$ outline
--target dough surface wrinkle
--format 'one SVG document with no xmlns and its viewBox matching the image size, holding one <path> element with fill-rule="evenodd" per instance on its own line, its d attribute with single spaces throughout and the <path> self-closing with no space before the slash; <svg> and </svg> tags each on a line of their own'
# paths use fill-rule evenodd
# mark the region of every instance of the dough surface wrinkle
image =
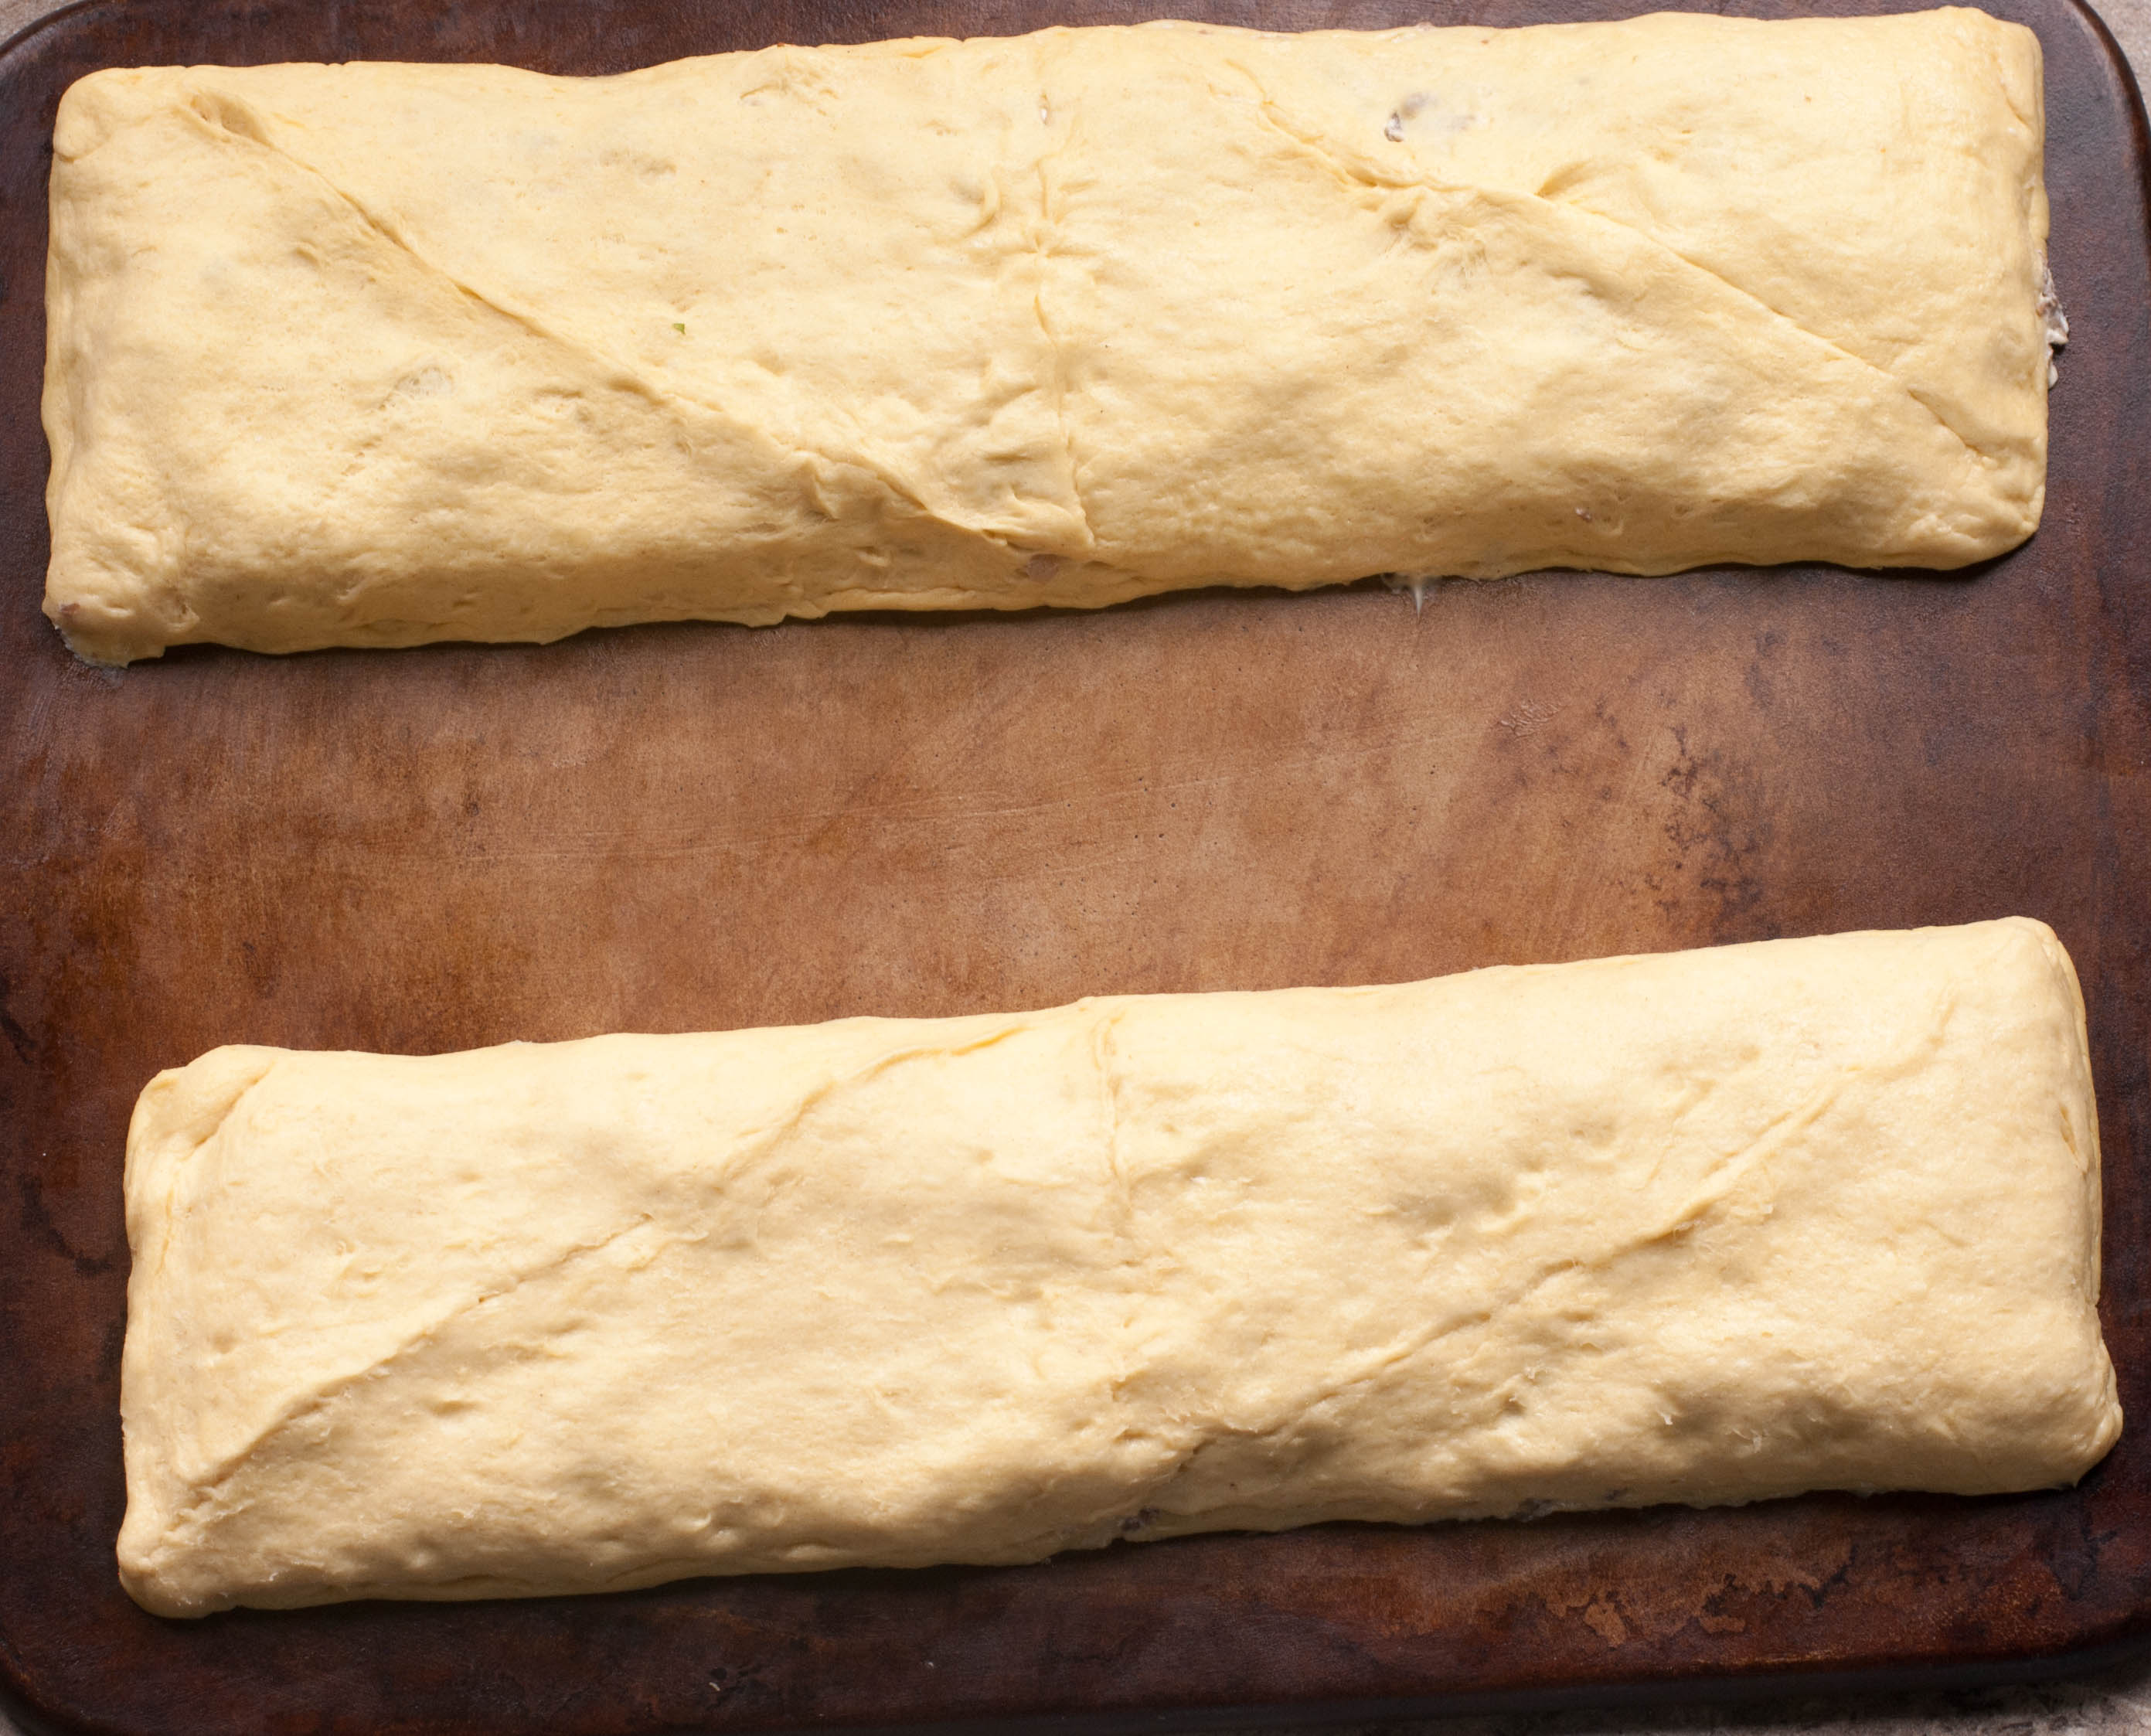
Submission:
<svg viewBox="0 0 2151 1736">
<path fill-rule="evenodd" d="M 218 1050 L 146 1088 L 130 1131 L 127 1184 L 133 1272 L 122 1384 L 129 1503 L 119 1556 L 129 1590 L 163 1614 L 352 1597 L 526 1595 L 653 1583 L 683 1574 L 1021 1561 L 1126 1539 L 1353 1519 L 1415 1521 L 1612 1504 L 1750 1501 L 1819 1487 L 1985 1493 L 2072 1481 L 2109 1447 L 2121 1423 L 2097 1318 L 2098 1147 L 2080 999 L 2065 953 L 2042 924 L 2017 920 L 1466 974 L 1389 988 L 1100 999 L 1034 1013 L 523 1045 L 430 1057 Z"/>
<path fill-rule="evenodd" d="M 759 50 L 586 81 L 457 65 L 154 68 L 94 73 L 66 94 L 55 134 L 45 418 L 53 453 L 47 610 L 82 655 L 117 664 L 200 639 L 273 651 L 457 638 L 542 640 L 630 620 L 703 618 L 757 625 L 853 608 L 1094 607 L 1191 585 L 1313 586 L 1376 575 L 1490 577 L 1551 565 L 1651 574 L 1719 561 L 1961 567 L 2030 535 L 2043 502 L 2047 337 L 2037 302 L 2046 225 L 2036 39 L 1979 13 L 1949 10 L 1877 19 L 1755 22 L 1663 14 L 1604 25 L 1278 36 L 1218 28 L 1057 29 L 1025 38 Z"/>
</svg>

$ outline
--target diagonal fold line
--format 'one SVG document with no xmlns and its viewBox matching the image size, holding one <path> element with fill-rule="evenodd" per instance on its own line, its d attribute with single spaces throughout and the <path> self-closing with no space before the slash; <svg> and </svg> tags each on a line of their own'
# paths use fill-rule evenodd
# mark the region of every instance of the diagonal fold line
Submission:
<svg viewBox="0 0 2151 1736">
<path fill-rule="evenodd" d="M 1277 104 L 1264 94 L 1260 96 L 1257 109 L 1267 124 L 1344 182 L 1374 190 L 1431 192 L 1480 198 L 1492 205 L 1555 211 L 1619 230 L 1689 271 L 1718 285 L 1735 296 L 1813 342 L 1831 351 L 1890 385 L 1923 411 L 1982 465 L 1990 462 L 1988 456 L 1944 417 L 1916 387 L 1890 369 L 1875 363 L 1825 334 L 1814 331 L 1754 292 L 1643 230 L 1589 207 L 1535 194 L 1519 193 L 1467 183 L 1450 183 L 1415 175 L 1386 174 L 1372 165 L 1348 159 L 1288 120 Z"/>
<path fill-rule="evenodd" d="M 315 166 L 261 134 L 239 131 L 225 122 L 183 104 L 179 111 L 229 142 L 261 149 L 321 186 L 354 215 L 367 230 L 439 281 L 559 350 L 580 358 L 610 377 L 606 383 L 641 397 L 659 410 L 683 423 L 682 408 L 688 407 L 726 420 L 802 458 L 867 473 L 893 498 L 927 517 L 1005 549 L 1010 548 L 1004 536 L 956 511 L 931 504 L 904 478 L 863 449 L 840 455 L 782 439 L 767 428 L 744 422 L 726 407 L 686 391 L 660 386 L 625 362 L 580 337 L 552 328 L 539 315 L 517 305 L 513 298 L 490 293 L 425 255 L 395 224 Z M 239 108 L 235 100 L 220 93 L 220 100 Z"/>
<path fill-rule="evenodd" d="M 184 1506 L 171 1516 L 164 1531 L 167 1544 L 189 1521 L 195 1519 L 245 1466 L 296 1424 L 321 1410 L 360 1383 L 379 1375 L 437 1339 L 441 1334 L 480 1308 L 598 1253 L 655 1221 L 649 1214 L 639 1214 L 634 1221 L 593 1242 L 578 1243 L 528 1269 L 512 1274 L 504 1284 L 485 1289 L 443 1310 L 388 1351 L 357 1369 L 321 1383 L 286 1404 L 244 1445 L 225 1457 L 206 1477 L 195 1481 Z"/>
</svg>

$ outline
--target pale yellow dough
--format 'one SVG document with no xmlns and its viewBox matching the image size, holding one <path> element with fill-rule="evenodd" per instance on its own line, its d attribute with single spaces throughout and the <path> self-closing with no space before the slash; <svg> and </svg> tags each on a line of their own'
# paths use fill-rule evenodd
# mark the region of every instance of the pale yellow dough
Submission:
<svg viewBox="0 0 2151 1736">
<path fill-rule="evenodd" d="M 2043 504 L 2047 391 L 2041 55 L 2031 32 L 1970 10 L 1769 23 L 1681 13 L 1601 25 L 1277 35 L 1174 24 L 721 55 L 591 81 L 467 65 L 108 70 L 67 93 L 54 139 L 45 420 L 53 453 L 48 611 L 84 657 L 117 664 L 200 640 L 271 650 L 455 639 L 549 640 L 597 624 L 695 617 L 758 624 L 844 609 L 1087 606 L 1210 582 L 1305 587 L 1379 574 L 1486 576 L 1556 565 L 1652 574 L 1718 560 L 1960 567 L 2029 536 Z"/>
<path fill-rule="evenodd" d="M 132 1274 L 123 1393 L 129 1502 L 119 1560 L 133 1596 L 166 1615 L 373 1596 L 456 1598 L 630 1587 L 693 1574 L 1033 1560 L 1114 1539 L 1344 1519 L 1415 1521 L 1572 1506 L 1737 1502 L 1820 1488 L 1997 1492 L 2072 1481 L 2108 1450 L 2121 1420 L 2097 1316 L 2100 1177 L 2081 1003 L 2067 956 L 2044 925 L 2018 920 L 1460 975 L 1403 987 L 1097 1000 L 1042 1013 L 516 1045 L 428 1059 L 224 1048 L 151 1083 L 134 1114 L 126 1172 Z"/>
</svg>

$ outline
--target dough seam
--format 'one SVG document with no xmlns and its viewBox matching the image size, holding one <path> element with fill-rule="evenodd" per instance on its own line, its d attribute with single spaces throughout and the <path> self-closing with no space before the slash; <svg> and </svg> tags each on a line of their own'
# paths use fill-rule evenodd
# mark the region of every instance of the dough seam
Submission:
<svg viewBox="0 0 2151 1736">
<path fill-rule="evenodd" d="M 211 1470 L 170 1518 L 165 1548 L 180 1547 L 204 1519 L 214 1517 L 219 1498 L 240 1473 L 297 1425 L 332 1404 L 362 1383 L 388 1370 L 409 1354 L 433 1343 L 443 1331 L 483 1307 L 507 1298 L 522 1288 L 602 1253 L 655 1221 L 646 1213 L 596 1242 L 578 1244 L 538 1267 L 514 1274 L 506 1284 L 470 1298 L 426 1324 L 393 1349 L 361 1368 L 321 1383 L 282 1411 L 250 1440 Z"/>
<path fill-rule="evenodd" d="M 178 106 L 215 136 L 240 147 L 258 148 L 332 194 L 373 234 L 438 281 L 546 344 L 599 371 L 600 386 L 628 392 L 667 415 L 681 437 L 691 442 L 692 428 L 683 411 L 699 412 L 748 429 L 789 452 L 797 461 L 857 471 L 874 479 L 893 504 L 1015 554 L 1021 552 L 1001 536 L 923 499 L 863 449 L 843 455 L 779 439 L 768 428 L 740 423 L 731 409 L 686 392 L 658 384 L 617 357 L 554 329 L 535 313 L 443 266 L 419 249 L 410 238 L 337 180 L 259 132 L 239 129 L 202 110 L 197 99 Z M 355 473 L 365 454 L 356 454 L 345 475 Z M 367 451 L 388 436 L 384 428 L 376 433 Z M 231 98 L 230 105 L 244 115 L 244 104 Z"/>
<path fill-rule="evenodd" d="M 1751 290 L 1704 265 L 1658 237 L 1585 205 L 1538 194 L 1518 194 L 1469 182 L 1443 181 L 1427 176 L 1390 179 L 1372 164 L 1354 164 L 1305 135 L 1283 119 L 1278 105 L 1263 93 L 1257 107 L 1265 121 L 1314 160 L 1328 166 L 1344 186 L 1410 195 L 1450 195 L 1460 200 L 1478 200 L 1495 208 L 1525 212 L 1539 206 L 1602 223 L 1629 236 L 1649 250 L 1718 284 L 1744 302 L 1763 310 L 1792 331 L 1885 380 L 1924 410 L 1981 465 L 1992 469 L 1997 461 L 1944 417 L 1913 384 L 1895 372 L 1801 323 Z M 1415 210 L 1424 201 L 1414 199 Z"/>
</svg>

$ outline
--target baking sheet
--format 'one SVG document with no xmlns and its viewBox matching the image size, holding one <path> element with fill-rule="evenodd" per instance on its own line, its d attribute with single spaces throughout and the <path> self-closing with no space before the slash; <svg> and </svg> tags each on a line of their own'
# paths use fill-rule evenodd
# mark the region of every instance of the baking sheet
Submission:
<svg viewBox="0 0 2151 1736">
<path fill-rule="evenodd" d="M 2144 1217 L 2151 1104 L 2151 280 L 2143 119 L 2112 42 L 2069 0 L 1997 5 L 2046 43 L 2055 271 L 2074 332 L 2057 392 L 2047 524 L 2016 555 L 1944 579 L 1793 569 L 1642 580 L 1560 574 L 1393 593 L 1195 594 L 1089 615 L 856 618 L 757 630 L 691 625 L 597 633 L 559 645 L 262 658 L 195 648 L 119 676 L 75 665 L 40 617 L 43 189 L 53 105 L 68 80 L 104 63 L 370 58 L 491 59 L 585 73 L 736 46 L 1136 19 L 1140 6 L 528 1 L 514 6 L 89 0 L 0 53 L 0 688 L 8 888 L 0 967 L 0 1674 L 48 1717 L 117 1731 L 629 1732 L 1036 1718 L 1103 1727 L 1571 1702 L 1640 1693 L 1975 1678 L 2128 1642 L 2151 1628 L 2151 1274 Z M 118 1184 L 127 1112 L 149 1074 L 224 1040 L 426 1051 L 499 1040 L 1041 1005 L 1085 994 L 1395 980 L 1467 967 L 2012 913 L 2051 921 L 2077 957 L 2089 999 L 2108 1170 L 2106 1324 L 2134 1428 L 2079 1490 L 1987 1501 L 1820 1496 L 1732 1511 L 1661 1511 L 1407 1530 L 1355 1526 L 1121 1547 L 1031 1568 L 703 1581 L 600 1599 L 152 1619 L 124 1598 L 110 1556 L 123 1503 L 115 1404 L 127 1262 Z M 1278 28 L 1617 16 L 1570 0 L 1451 8 L 1187 5 L 1179 14 Z"/>
</svg>

